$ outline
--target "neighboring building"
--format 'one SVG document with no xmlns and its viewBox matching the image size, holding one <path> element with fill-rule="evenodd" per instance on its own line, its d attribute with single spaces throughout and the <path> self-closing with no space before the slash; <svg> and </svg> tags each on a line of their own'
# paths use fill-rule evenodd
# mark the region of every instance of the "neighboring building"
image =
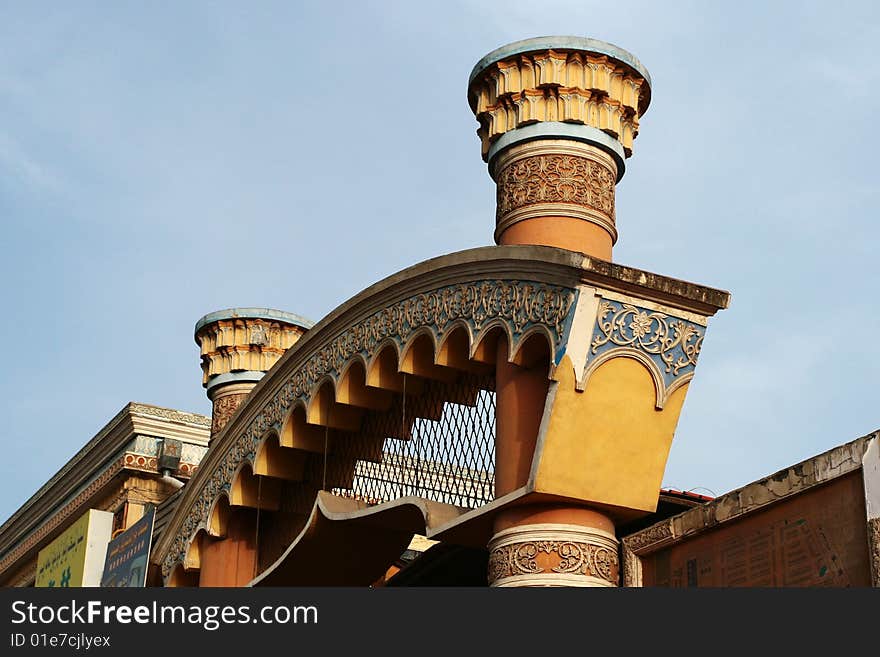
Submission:
<svg viewBox="0 0 880 657">
<path fill-rule="evenodd" d="M 717 498 L 711 502 L 631 534 L 623 540 L 625 563 L 625 586 L 833 586 L 880 586 L 880 434 L 874 433 L 838 447 Z"/>
<path fill-rule="evenodd" d="M 133 402 L 128 404 L 113 418 L 38 491 L 0 527 L 0 586 L 31 586 L 35 582 L 38 553 L 92 508 L 113 513 L 112 532 L 117 533 L 131 526 L 143 515 L 145 505 L 161 503 L 194 475 L 206 451 L 210 432 L 210 418 L 200 415 Z"/>
<path fill-rule="evenodd" d="M 186 485 L 176 492 L 165 472 L 116 481 L 114 463 L 141 448 L 146 465 L 169 435 L 156 429 L 110 429 L 142 407 L 132 404 L 0 529 L 0 582 L 15 585 L 32 581 L 37 551 L 90 507 L 121 513 L 117 526 L 128 527 L 145 498 L 124 498 L 128 490 L 149 490 L 157 506 L 149 586 L 386 585 L 597 586 L 880 585 L 880 502 L 878 438 L 870 435 L 717 499 L 660 488 L 673 435 L 711 317 L 729 304 L 729 293 L 611 262 L 617 236 L 614 197 L 652 94 L 649 73 L 632 54 L 599 40 L 548 36 L 509 44 L 480 59 L 468 81 L 468 98 L 479 125 L 482 155 L 497 186 L 496 245 L 448 254 L 410 267 L 367 288 L 316 323 L 272 309 L 236 308 L 206 315 L 196 325 L 206 391 L 215 406 L 209 419 L 165 410 L 171 425 L 199 426 Z"/>
</svg>

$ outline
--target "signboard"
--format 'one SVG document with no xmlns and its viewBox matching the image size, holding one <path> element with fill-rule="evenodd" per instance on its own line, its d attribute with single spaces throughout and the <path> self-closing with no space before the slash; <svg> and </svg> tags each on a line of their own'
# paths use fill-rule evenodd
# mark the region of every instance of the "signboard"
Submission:
<svg viewBox="0 0 880 657">
<path fill-rule="evenodd" d="M 53 541 L 38 553 L 35 587 L 99 587 L 107 547 L 111 534 L 114 514 L 104 511 L 90 510 Z"/>
<path fill-rule="evenodd" d="M 101 587 L 145 587 L 147 571 L 155 514 L 155 507 L 151 505 L 145 512 L 143 517 L 109 543 L 101 583 Z"/>
</svg>

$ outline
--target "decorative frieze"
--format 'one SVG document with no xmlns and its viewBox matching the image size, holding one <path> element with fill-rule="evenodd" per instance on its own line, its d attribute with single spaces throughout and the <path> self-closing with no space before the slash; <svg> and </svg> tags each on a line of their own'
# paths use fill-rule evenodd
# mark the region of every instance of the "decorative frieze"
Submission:
<svg viewBox="0 0 880 657">
<path fill-rule="evenodd" d="M 873 587 L 880 587 L 880 518 L 868 519 L 867 527 L 870 567 Z"/>
<path fill-rule="evenodd" d="M 133 414 L 152 416 L 175 422 L 198 425 L 199 426 L 207 426 L 211 423 L 206 416 L 167 408 L 153 406 L 131 402 L 128 407 L 129 412 Z"/>
<path fill-rule="evenodd" d="M 27 552 L 35 547 L 56 528 L 75 513 L 81 513 L 83 508 L 118 474 L 122 471 L 124 464 L 124 458 L 119 458 L 108 465 L 105 470 L 93 480 L 69 502 L 52 515 L 48 520 L 18 544 L 0 560 L 0 575 L 4 572 Z"/>
<path fill-rule="evenodd" d="M 147 435 L 137 435 L 127 448 L 125 456 L 125 468 L 142 470 L 150 472 L 157 472 L 157 457 L 164 438 Z M 207 451 L 207 447 L 201 444 L 183 442 L 181 446 L 181 459 L 175 476 L 188 476 L 195 470 Z"/>
<path fill-rule="evenodd" d="M 659 523 L 644 529 L 624 538 L 624 543 L 628 549 L 637 554 L 643 551 L 648 550 L 661 545 L 673 539 L 672 525 L 671 521 L 665 520 Z"/>
<path fill-rule="evenodd" d="M 512 225 L 520 221 L 548 216 L 564 216 L 595 223 L 608 232 L 612 243 L 617 239 L 614 214 L 614 198 L 617 170 L 614 160 L 602 151 L 591 146 L 574 141 L 545 139 L 515 145 L 507 149 L 493 161 L 492 172 L 497 184 L 496 224 L 495 239 L 499 243 L 501 234 Z"/>
<path fill-rule="evenodd" d="M 573 155 L 537 155 L 521 159 L 502 170 L 498 180 L 497 201 L 497 214 L 500 219 L 510 212 L 525 206 L 543 202 L 557 202 L 572 203 L 589 207 L 610 216 L 614 208 L 614 176 L 609 169 L 586 158 Z"/>
<path fill-rule="evenodd" d="M 124 455 L 124 468 L 130 470 L 136 470 L 149 473 L 158 473 L 157 458 L 149 455 L 130 452 Z M 198 463 L 191 463 L 181 462 L 173 476 L 187 478 L 192 476 L 198 467 Z"/>
<path fill-rule="evenodd" d="M 211 436 L 215 436 L 223 429 L 236 410 L 247 397 L 249 393 L 241 393 L 237 394 L 232 394 L 215 397 L 213 401 Z"/>
<path fill-rule="evenodd" d="M 693 323 L 658 312 L 652 312 L 630 304 L 604 300 L 600 303 L 597 321 L 597 330 L 591 343 L 591 354 L 600 354 L 617 346 L 636 348 L 656 359 L 664 374 L 672 378 L 694 370 L 703 340 L 703 331 Z"/>
<path fill-rule="evenodd" d="M 553 524 L 537 524 L 509 528 L 495 535 L 489 545 L 488 579 L 490 586 L 502 587 L 507 586 L 617 586 L 619 575 L 618 543 L 613 534 L 592 528 L 575 525 Z"/>
<path fill-rule="evenodd" d="M 623 559 L 623 587 L 642 587 L 642 573 L 641 560 L 630 548 L 624 539 L 621 548 Z"/>
</svg>

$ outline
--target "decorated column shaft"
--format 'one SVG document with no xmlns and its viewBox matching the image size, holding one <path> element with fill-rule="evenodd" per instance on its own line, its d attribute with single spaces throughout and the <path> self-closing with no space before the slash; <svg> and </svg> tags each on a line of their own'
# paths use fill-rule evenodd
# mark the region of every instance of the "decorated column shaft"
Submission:
<svg viewBox="0 0 880 657">
<path fill-rule="evenodd" d="M 540 37 L 503 46 L 482 58 L 470 74 L 468 98 L 479 124 L 482 155 L 497 186 L 495 242 L 501 245 L 547 245 L 585 254 L 584 276 L 577 292 L 565 346 L 550 356 L 509 358 L 508 344 L 499 344 L 497 355 L 496 498 L 490 543 L 489 580 L 492 586 L 617 586 L 619 578 L 619 555 L 615 524 L 654 511 L 673 433 L 702 341 L 707 316 L 727 305 L 727 294 L 611 264 L 612 248 L 618 237 L 614 203 L 615 191 L 650 99 L 650 76 L 635 56 L 611 44 L 580 37 Z"/>
<path fill-rule="evenodd" d="M 232 308 L 211 313 L 198 320 L 195 327 L 195 341 L 200 347 L 204 386 L 209 399 L 213 402 L 211 439 L 221 431 L 235 411 L 262 377 L 295 342 L 312 326 L 312 322 L 292 313 L 264 308 Z"/>
</svg>

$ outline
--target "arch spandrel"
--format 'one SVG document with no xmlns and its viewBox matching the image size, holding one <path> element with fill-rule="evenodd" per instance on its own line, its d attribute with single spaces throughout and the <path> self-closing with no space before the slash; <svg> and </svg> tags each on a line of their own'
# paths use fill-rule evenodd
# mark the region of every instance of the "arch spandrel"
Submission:
<svg viewBox="0 0 880 657">
<path fill-rule="evenodd" d="M 642 363 L 650 373 L 655 384 L 657 409 L 662 409 L 671 394 L 692 379 L 704 338 L 706 322 L 704 317 L 625 297 L 607 294 L 600 296 L 594 327 L 590 340 L 586 365 L 577 387 L 582 390 L 594 372 L 606 361 L 619 357 L 632 358 Z"/>
<path fill-rule="evenodd" d="M 438 365 L 472 372 L 478 374 L 487 374 L 493 371 L 492 366 L 474 359 L 472 352 L 476 347 L 476 342 L 468 324 L 460 320 L 456 320 L 450 324 L 439 343 L 437 352 L 436 361 Z"/>
<path fill-rule="evenodd" d="M 530 367 L 536 365 L 540 362 L 545 364 L 549 361 L 555 366 L 556 362 L 551 360 L 553 353 L 553 340 L 544 327 L 538 326 L 532 328 L 519 338 L 517 343 L 510 346 L 512 354 L 509 360 L 514 364 L 525 367 Z"/>
<path fill-rule="evenodd" d="M 412 335 L 402 348 L 399 366 L 399 371 L 404 374 L 408 374 L 419 378 L 451 382 L 457 378 L 459 372 L 454 368 L 437 363 L 438 352 L 437 339 L 433 332 L 427 328 L 420 328 Z"/>
</svg>

